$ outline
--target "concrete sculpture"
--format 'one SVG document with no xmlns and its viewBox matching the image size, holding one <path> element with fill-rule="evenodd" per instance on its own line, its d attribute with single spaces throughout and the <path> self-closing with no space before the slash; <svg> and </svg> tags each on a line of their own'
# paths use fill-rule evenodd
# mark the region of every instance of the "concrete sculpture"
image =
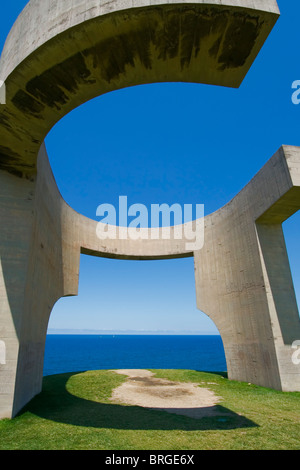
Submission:
<svg viewBox="0 0 300 470">
<path fill-rule="evenodd" d="M 205 246 L 200 250 L 192 252 L 185 250 L 185 240 L 100 240 L 96 235 L 96 222 L 77 213 L 64 202 L 57 188 L 48 160 L 44 139 L 56 122 L 73 109 L 90 99 L 110 91 L 139 84 L 169 81 L 194 82 L 238 88 L 277 20 L 279 11 L 275 0 L 198 0 L 193 2 L 169 0 L 114 0 L 107 2 L 96 0 L 66 0 L 59 2 L 48 0 L 31 0 L 18 18 L 7 39 L 0 61 L 0 79 L 6 91 L 6 104 L 0 106 L 0 338 L 5 348 L 5 364 L 0 364 L 0 418 L 13 417 L 30 400 L 41 391 L 45 340 L 50 312 L 59 298 L 77 294 L 80 253 L 114 258 L 135 259 L 158 259 L 194 256 L 198 307 L 212 318 L 219 330 L 224 343 L 229 378 L 246 381 L 280 390 L 300 390 L 300 369 L 291 360 L 291 343 L 300 338 L 299 317 L 281 225 L 283 221 L 300 208 L 300 148 L 282 147 L 243 190 L 223 208 L 205 218 Z"/>
</svg>

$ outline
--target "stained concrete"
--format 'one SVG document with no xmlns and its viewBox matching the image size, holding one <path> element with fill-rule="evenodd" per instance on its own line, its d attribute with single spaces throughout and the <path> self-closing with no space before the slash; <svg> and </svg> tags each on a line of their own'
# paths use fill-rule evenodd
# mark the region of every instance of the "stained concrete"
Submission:
<svg viewBox="0 0 300 470">
<path fill-rule="evenodd" d="M 50 0 L 31 0 L 18 18 L 5 44 L 0 63 L 0 79 L 6 82 L 7 105 L 0 109 L 1 138 L 0 143 L 1 168 L 19 176 L 35 174 L 38 151 L 46 135 L 56 122 L 70 111 L 84 102 L 104 93 L 129 86 L 149 83 L 173 81 L 203 83 L 233 87 L 239 86 L 277 20 L 279 13 L 276 1 L 251 0 L 196 2 L 115 0 L 108 2 L 93 0 L 66 0 L 54 3 Z"/>
<path fill-rule="evenodd" d="M 279 13 L 276 1 L 271 0 L 175 2 L 118 0 L 104 3 L 97 0 L 52 2 L 48 0 L 31 0 L 15 23 L 6 42 L 0 62 L 0 78 L 6 84 L 6 106 L 0 106 L 0 340 L 4 342 L 6 353 L 5 364 L 0 364 L 0 418 L 15 416 L 28 401 L 41 391 L 45 340 L 50 313 L 55 303 L 63 296 L 77 295 L 80 253 L 122 259 L 162 259 L 194 256 L 197 300 L 198 307 L 213 319 L 222 336 L 230 379 L 242 380 L 282 390 L 300 390 L 300 367 L 292 363 L 291 342 L 300 338 L 299 317 L 281 224 L 300 208 L 300 148 L 283 146 L 238 195 L 224 207 L 200 221 L 205 225 L 205 243 L 201 250 L 191 251 L 186 248 L 186 239 L 152 239 L 150 228 L 148 240 L 100 240 L 97 236 L 97 223 L 75 212 L 61 197 L 51 170 L 43 141 L 55 123 L 75 107 L 98 95 L 127 86 L 164 81 L 183 81 L 235 87 L 239 86 L 276 22 Z M 43 28 L 38 27 L 43 19 Z"/>
</svg>

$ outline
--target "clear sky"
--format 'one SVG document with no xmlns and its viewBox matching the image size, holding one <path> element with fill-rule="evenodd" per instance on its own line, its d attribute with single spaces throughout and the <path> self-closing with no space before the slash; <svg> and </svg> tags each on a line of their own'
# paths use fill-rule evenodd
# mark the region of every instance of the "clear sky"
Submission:
<svg viewBox="0 0 300 470">
<path fill-rule="evenodd" d="M 104 95 L 78 108 L 61 120 L 47 136 L 46 143 L 54 174 L 63 197 L 75 210 L 95 219 L 98 205 L 104 203 L 117 204 L 119 196 L 127 195 L 129 205 L 140 202 L 148 207 L 155 203 L 204 204 L 207 215 L 225 204 L 241 190 L 283 144 L 300 146 L 300 106 L 292 103 L 292 83 L 300 78 L 299 26 L 300 0 L 278 0 L 281 16 L 239 90 L 195 84 L 175 84 L 171 83 L 139 86 Z M 53 311 L 48 325 L 52 329 L 126 330 L 161 330 L 206 332 L 217 333 L 217 329 L 210 319 L 196 309 L 196 302 L 193 259 L 147 262 L 119 261 L 81 256 L 79 297 L 59 300 Z M 299 252 L 300 212 L 283 224 L 298 303 L 300 298 L 300 256 Z M 28 1 L 2 2 L 0 21 L 0 49 L 17 15 Z"/>
</svg>

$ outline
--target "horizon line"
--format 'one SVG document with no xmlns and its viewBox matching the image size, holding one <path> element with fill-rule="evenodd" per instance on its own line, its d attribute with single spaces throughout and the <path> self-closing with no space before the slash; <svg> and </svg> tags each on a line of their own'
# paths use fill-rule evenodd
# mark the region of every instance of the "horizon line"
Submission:
<svg viewBox="0 0 300 470">
<path fill-rule="evenodd" d="M 46 335 L 75 334 L 82 335 L 84 334 L 95 335 L 99 334 L 104 335 L 163 335 L 189 335 L 202 336 L 206 335 L 219 336 L 221 335 L 217 332 L 212 331 L 208 331 L 178 330 L 101 330 L 83 329 L 79 329 L 49 328 Z"/>
</svg>

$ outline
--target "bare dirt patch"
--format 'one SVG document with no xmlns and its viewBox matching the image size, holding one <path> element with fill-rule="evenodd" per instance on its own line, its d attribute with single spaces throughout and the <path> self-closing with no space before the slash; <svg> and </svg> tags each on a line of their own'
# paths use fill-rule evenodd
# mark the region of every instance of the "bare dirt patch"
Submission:
<svg viewBox="0 0 300 470">
<path fill-rule="evenodd" d="M 155 378 L 153 373 L 147 370 L 141 370 L 126 369 L 122 370 L 114 370 L 115 373 L 128 376 L 127 380 L 119 387 L 114 390 L 111 399 L 115 403 L 119 403 L 138 406 L 187 416 L 192 418 L 199 419 L 209 416 L 217 416 L 224 415 L 217 405 L 222 398 L 216 396 L 213 391 L 202 387 L 194 383 L 187 383 L 175 382 L 164 379 Z"/>
</svg>

